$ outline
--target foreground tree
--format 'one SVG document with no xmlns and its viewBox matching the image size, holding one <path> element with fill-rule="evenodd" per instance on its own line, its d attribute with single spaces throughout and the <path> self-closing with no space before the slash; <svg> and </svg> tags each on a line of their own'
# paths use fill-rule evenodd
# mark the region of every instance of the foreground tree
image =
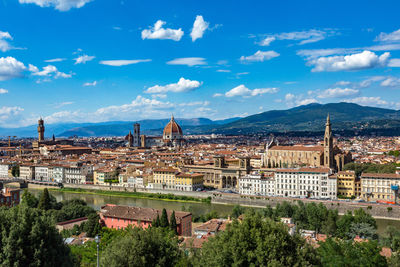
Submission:
<svg viewBox="0 0 400 267">
<path fill-rule="evenodd" d="M 350 240 L 336 241 L 330 238 L 325 242 L 320 244 L 320 246 L 317 250 L 321 258 L 321 262 L 323 266 L 357 266 L 374 267 L 387 266 L 386 258 L 380 255 L 381 247 L 378 246 L 377 241 L 361 242 L 354 242 Z"/>
<path fill-rule="evenodd" d="M 72 266 L 72 263 L 69 248 L 64 244 L 61 236 L 54 226 L 52 219 L 40 210 L 22 205 L 10 209 L 0 208 L 0 243 L 0 260 L 1 266 Z"/>
<path fill-rule="evenodd" d="M 176 234 L 178 234 L 177 229 L 177 224 L 175 215 L 175 211 L 173 211 L 170 218 L 170 227 L 172 231 Z"/>
<path fill-rule="evenodd" d="M 171 232 L 161 228 L 151 227 L 145 230 L 138 227 L 128 229 L 126 235 L 114 240 L 111 244 L 107 246 L 101 257 L 101 266 L 124 266 L 137 267 L 156 266 L 175 266 L 183 256 L 181 251 L 178 246 L 178 241 L 172 232 Z"/>
<path fill-rule="evenodd" d="M 43 210 L 47 210 L 51 209 L 51 202 L 50 195 L 47 188 L 45 188 L 42 193 L 39 200 L 38 208 Z"/>
<path fill-rule="evenodd" d="M 162 213 L 160 221 L 160 226 L 163 227 L 169 227 L 169 224 L 167 212 L 165 208 L 162 211 Z"/>
<path fill-rule="evenodd" d="M 235 221 L 223 232 L 211 238 L 203 246 L 203 248 L 194 260 L 194 266 L 293 266 L 306 266 L 320 264 L 313 249 L 301 238 L 297 236 L 293 237 L 289 235 L 286 226 L 281 223 L 275 222 L 269 219 L 264 219 L 259 215 L 251 211 L 246 213 L 243 222 Z"/>
<path fill-rule="evenodd" d="M 38 206 L 38 202 L 39 202 L 37 198 L 31 193 L 26 189 L 25 188 L 23 195 L 21 197 L 21 205 L 24 205 L 31 208 L 36 208 Z"/>
</svg>

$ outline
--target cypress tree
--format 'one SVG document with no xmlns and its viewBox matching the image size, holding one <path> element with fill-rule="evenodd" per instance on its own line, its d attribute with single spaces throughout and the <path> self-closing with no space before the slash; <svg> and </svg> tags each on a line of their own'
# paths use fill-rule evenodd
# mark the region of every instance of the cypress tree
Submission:
<svg viewBox="0 0 400 267">
<path fill-rule="evenodd" d="M 49 210 L 51 208 L 50 197 L 49 193 L 47 188 L 46 187 L 40 197 L 39 201 L 38 208 L 44 210 Z"/>
<path fill-rule="evenodd" d="M 177 226 L 175 214 L 175 211 L 173 211 L 170 218 L 170 227 L 172 231 L 176 234 L 178 234 L 177 231 Z"/>
<path fill-rule="evenodd" d="M 162 211 L 162 215 L 160 221 L 160 226 L 163 227 L 168 227 L 169 225 L 168 217 L 166 209 L 164 208 Z"/>
<path fill-rule="evenodd" d="M 156 220 L 155 218 L 152 222 L 152 225 L 150 226 L 155 227 L 160 227 L 160 218 L 158 214 L 157 215 Z"/>
</svg>

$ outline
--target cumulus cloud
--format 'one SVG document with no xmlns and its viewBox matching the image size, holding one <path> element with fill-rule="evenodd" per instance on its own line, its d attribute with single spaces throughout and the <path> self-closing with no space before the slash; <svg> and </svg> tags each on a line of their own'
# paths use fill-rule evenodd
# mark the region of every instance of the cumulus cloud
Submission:
<svg viewBox="0 0 400 267">
<path fill-rule="evenodd" d="M 82 85 L 86 87 L 92 86 L 93 87 L 97 85 L 97 81 L 92 81 L 94 82 L 87 82 Z"/>
<path fill-rule="evenodd" d="M 4 89 L 5 88 L 0 88 L 0 94 L 4 94 L 8 93 L 8 90 Z"/>
<path fill-rule="evenodd" d="M 0 60 L 0 81 L 3 81 L 11 79 L 22 76 L 22 72 L 26 69 L 25 65 L 21 62 L 12 57 L 1 57 Z"/>
<path fill-rule="evenodd" d="M 156 85 L 148 88 L 145 92 L 146 93 L 155 93 L 157 94 L 162 93 L 173 92 L 177 93 L 182 92 L 186 92 L 194 90 L 200 87 L 202 83 L 198 81 L 194 80 L 184 79 L 182 76 L 177 83 L 174 83 L 163 86 L 159 85 Z"/>
<path fill-rule="evenodd" d="M 230 73 L 231 71 L 232 70 L 223 69 L 219 69 L 215 71 L 217 72 L 226 73 Z"/>
<path fill-rule="evenodd" d="M 19 0 L 19 3 L 24 4 L 35 4 L 41 7 L 53 7 L 58 10 L 61 11 L 67 11 L 71 9 L 72 8 L 80 8 L 84 6 L 86 4 L 92 1 L 93 0 Z"/>
<path fill-rule="evenodd" d="M 243 62 L 262 62 L 279 56 L 280 54 L 274 51 L 261 51 L 259 50 L 254 54 L 250 56 L 241 56 L 240 59 Z"/>
<path fill-rule="evenodd" d="M 318 103 L 318 101 L 316 99 L 312 98 L 305 98 L 301 95 L 296 95 L 289 93 L 285 95 L 285 99 L 284 100 L 287 106 L 290 107 L 305 105 L 307 105 L 313 103 Z M 279 102 L 281 101 L 277 101 L 275 102 Z"/>
<path fill-rule="evenodd" d="M 318 94 L 318 98 L 339 98 L 353 96 L 359 94 L 359 90 L 358 89 L 344 88 L 332 88 L 324 90 Z"/>
<path fill-rule="evenodd" d="M 388 105 L 388 102 L 385 100 L 381 99 L 381 97 L 372 97 L 362 96 L 364 97 L 359 97 L 351 99 L 345 100 L 345 102 L 354 103 L 362 105 L 371 106 L 384 106 Z"/>
<path fill-rule="evenodd" d="M 154 24 L 154 27 L 149 28 L 151 29 L 146 29 L 141 32 L 141 35 L 142 39 L 168 39 L 176 41 L 179 41 L 182 37 L 184 33 L 181 28 L 177 29 L 163 28 L 163 27 L 166 23 L 165 21 L 159 20 Z"/>
<path fill-rule="evenodd" d="M 398 78 L 392 77 L 388 77 L 380 83 L 381 86 L 388 87 L 400 87 L 400 79 Z"/>
<path fill-rule="evenodd" d="M 190 34 L 191 37 L 193 42 L 198 39 L 202 38 L 204 33 L 208 28 L 209 26 L 209 22 L 204 21 L 203 16 L 199 15 L 195 19 L 192 30 Z"/>
<path fill-rule="evenodd" d="M 9 106 L 4 106 L 0 107 L 0 125 L 4 127 L 4 126 L 8 127 L 13 126 L 15 126 L 15 122 L 17 118 L 18 117 L 22 114 L 21 113 L 24 109 L 20 107 L 16 106 L 11 107 Z"/>
<path fill-rule="evenodd" d="M 12 40 L 13 39 L 11 35 L 7 32 L 0 31 L 0 51 L 5 52 L 11 50 L 13 48 L 10 44 L 8 40 Z"/>
<path fill-rule="evenodd" d="M 395 31 L 390 33 L 380 33 L 380 35 L 376 37 L 376 41 L 389 42 L 399 42 L 400 40 L 400 29 L 399 29 Z"/>
<path fill-rule="evenodd" d="M 202 65 L 206 65 L 207 63 L 205 60 L 205 58 L 197 57 L 187 57 L 185 58 L 178 58 L 167 62 L 167 64 L 172 65 L 184 65 L 191 66 Z"/>
<path fill-rule="evenodd" d="M 48 77 L 52 77 L 56 79 L 61 78 L 71 78 L 72 76 L 72 74 L 67 74 L 59 71 L 56 67 L 52 65 L 48 65 L 44 67 L 43 68 L 40 72 L 36 66 L 30 64 L 29 66 L 29 70 L 33 73 L 31 74 L 35 76 Z"/>
<path fill-rule="evenodd" d="M 152 60 L 150 59 L 140 59 L 136 60 L 103 60 L 99 62 L 101 64 L 111 66 L 123 66 L 127 65 L 136 64 L 144 62 L 149 62 Z"/>
<path fill-rule="evenodd" d="M 234 97 L 238 96 L 247 97 L 251 97 L 261 95 L 267 93 L 271 93 L 271 94 L 279 92 L 277 88 L 259 88 L 251 90 L 242 84 L 232 89 L 225 93 L 225 96 L 228 97 Z"/>
<path fill-rule="evenodd" d="M 216 93 L 214 94 L 213 95 L 214 99 L 216 97 L 220 97 L 224 95 L 220 93 Z"/>
<path fill-rule="evenodd" d="M 74 65 L 75 64 L 84 64 L 89 61 L 93 60 L 96 57 L 94 56 L 83 55 L 81 56 L 80 56 L 74 59 L 75 61 Z"/>
<path fill-rule="evenodd" d="M 260 42 L 260 45 L 263 46 L 269 46 L 271 43 L 272 42 L 276 40 L 276 37 L 272 36 L 268 36 L 270 37 L 267 37 Z"/>
<path fill-rule="evenodd" d="M 360 53 L 343 56 L 322 57 L 309 61 L 308 64 L 315 67 L 311 70 L 314 72 L 318 72 L 327 71 L 331 72 L 338 71 L 350 71 L 366 69 L 378 67 L 382 67 L 387 65 L 389 60 L 390 54 L 388 51 L 379 56 L 372 52 L 367 50 Z"/>
</svg>

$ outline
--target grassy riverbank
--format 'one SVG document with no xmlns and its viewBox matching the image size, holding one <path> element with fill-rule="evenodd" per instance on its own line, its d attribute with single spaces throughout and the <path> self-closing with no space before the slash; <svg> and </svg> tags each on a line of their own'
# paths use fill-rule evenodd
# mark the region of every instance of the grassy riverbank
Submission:
<svg viewBox="0 0 400 267">
<path fill-rule="evenodd" d="M 71 193 L 86 194 L 101 195 L 105 196 L 126 197 L 133 198 L 150 199 L 154 200 L 173 201 L 178 202 L 201 203 L 211 203 L 211 197 L 205 198 L 198 198 L 187 196 L 183 196 L 171 194 L 171 193 L 167 194 L 155 193 L 133 192 L 108 191 L 104 190 L 86 189 L 78 188 L 49 188 L 50 191 L 66 192 Z"/>
</svg>

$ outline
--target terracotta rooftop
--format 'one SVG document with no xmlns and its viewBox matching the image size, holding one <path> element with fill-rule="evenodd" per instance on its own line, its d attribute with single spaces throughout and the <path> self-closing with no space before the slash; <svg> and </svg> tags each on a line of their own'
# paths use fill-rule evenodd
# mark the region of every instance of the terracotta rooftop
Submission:
<svg viewBox="0 0 400 267">
<path fill-rule="evenodd" d="M 303 172 L 320 173 L 326 173 L 330 171 L 330 169 L 329 168 L 321 167 L 312 168 L 310 167 L 303 167 L 305 168 L 289 169 L 277 169 L 276 172 Z"/>
<path fill-rule="evenodd" d="M 296 151 L 320 151 L 322 152 L 324 148 L 321 146 L 274 146 L 268 149 L 271 150 L 279 150 Z"/>
<path fill-rule="evenodd" d="M 162 211 L 156 209 L 139 207 L 129 206 L 124 206 L 107 204 L 106 206 L 102 207 L 100 211 L 104 217 L 112 217 L 116 218 L 134 220 L 138 221 L 138 220 L 150 222 L 157 218 L 157 214 L 161 219 Z M 189 216 L 192 214 L 189 212 L 175 211 L 176 220 L 178 224 L 181 222 L 181 219 L 187 216 Z M 172 211 L 167 209 L 168 218 L 170 218 Z"/>
<path fill-rule="evenodd" d="M 400 174 L 390 173 L 362 173 L 361 178 L 385 178 L 400 179 Z"/>
</svg>

